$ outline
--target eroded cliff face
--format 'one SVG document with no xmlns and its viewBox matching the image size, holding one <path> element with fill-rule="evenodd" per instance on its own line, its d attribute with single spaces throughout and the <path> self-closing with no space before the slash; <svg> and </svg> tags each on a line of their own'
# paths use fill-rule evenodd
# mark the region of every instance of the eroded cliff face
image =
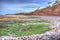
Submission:
<svg viewBox="0 0 60 40">
<path fill-rule="evenodd" d="M 51 7 L 52 6 L 50 6 L 46 8 L 40 10 L 36 10 L 33 14 L 33 15 L 40 16 L 60 16 L 60 4 L 58 4 Z"/>
</svg>

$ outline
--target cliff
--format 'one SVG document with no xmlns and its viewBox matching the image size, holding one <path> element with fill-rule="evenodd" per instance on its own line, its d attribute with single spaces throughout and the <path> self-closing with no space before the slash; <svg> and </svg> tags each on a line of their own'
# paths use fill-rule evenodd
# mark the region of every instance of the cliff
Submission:
<svg viewBox="0 0 60 40">
<path fill-rule="evenodd" d="M 50 6 L 46 8 L 39 10 L 34 11 L 33 15 L 40 16 L 60 16 L 60 4 L 58 4 L 51 7 L 52 6 Z"/>
</svg>

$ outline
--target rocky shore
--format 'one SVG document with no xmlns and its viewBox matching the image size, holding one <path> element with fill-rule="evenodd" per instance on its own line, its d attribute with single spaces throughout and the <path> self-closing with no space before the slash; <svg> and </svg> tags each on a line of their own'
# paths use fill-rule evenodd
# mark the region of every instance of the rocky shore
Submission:
<svg viewBox="0 0 60 40">
<path fill-rule="evenodd" d="M 59 16 L 59 18 L 55 18 L 51 19 L 52 17 L 48 19 L 51 21 L 50 25 L 51 23 L 50 28 L 51 28 L 53 29 L 42 34 L 34 34 L 32 35 L 19 37 L 13 36 L 9 35 L 11 36 L 0 36 L 0 40 L 60 40 L 60 20 L 59 22 L 60 18 Z M 45 17 L 44 16 L 44 18 L 45 18 Z M 48 18 L 48 17 L 47 16 L 47 18 Z"/>
</svg>

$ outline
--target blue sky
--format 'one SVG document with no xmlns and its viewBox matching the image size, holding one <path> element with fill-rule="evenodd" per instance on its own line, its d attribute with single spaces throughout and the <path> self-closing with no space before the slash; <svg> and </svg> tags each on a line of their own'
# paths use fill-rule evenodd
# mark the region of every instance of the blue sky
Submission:
<svg viewBox="0 0 60 40">
<path fill-rule="evenodd" d="M 51 2 L 51 6 L 56 0 L 0 0 L 0 7 L 1 11 L 0 9 L 0 15 L 7 14 L 11 14 L 23 12 L 28 12 L 36 10 L 39 6 L 41 8 L 39 9 L 49 6 L 48 3 L 49 2 Z"/>
</svg>

